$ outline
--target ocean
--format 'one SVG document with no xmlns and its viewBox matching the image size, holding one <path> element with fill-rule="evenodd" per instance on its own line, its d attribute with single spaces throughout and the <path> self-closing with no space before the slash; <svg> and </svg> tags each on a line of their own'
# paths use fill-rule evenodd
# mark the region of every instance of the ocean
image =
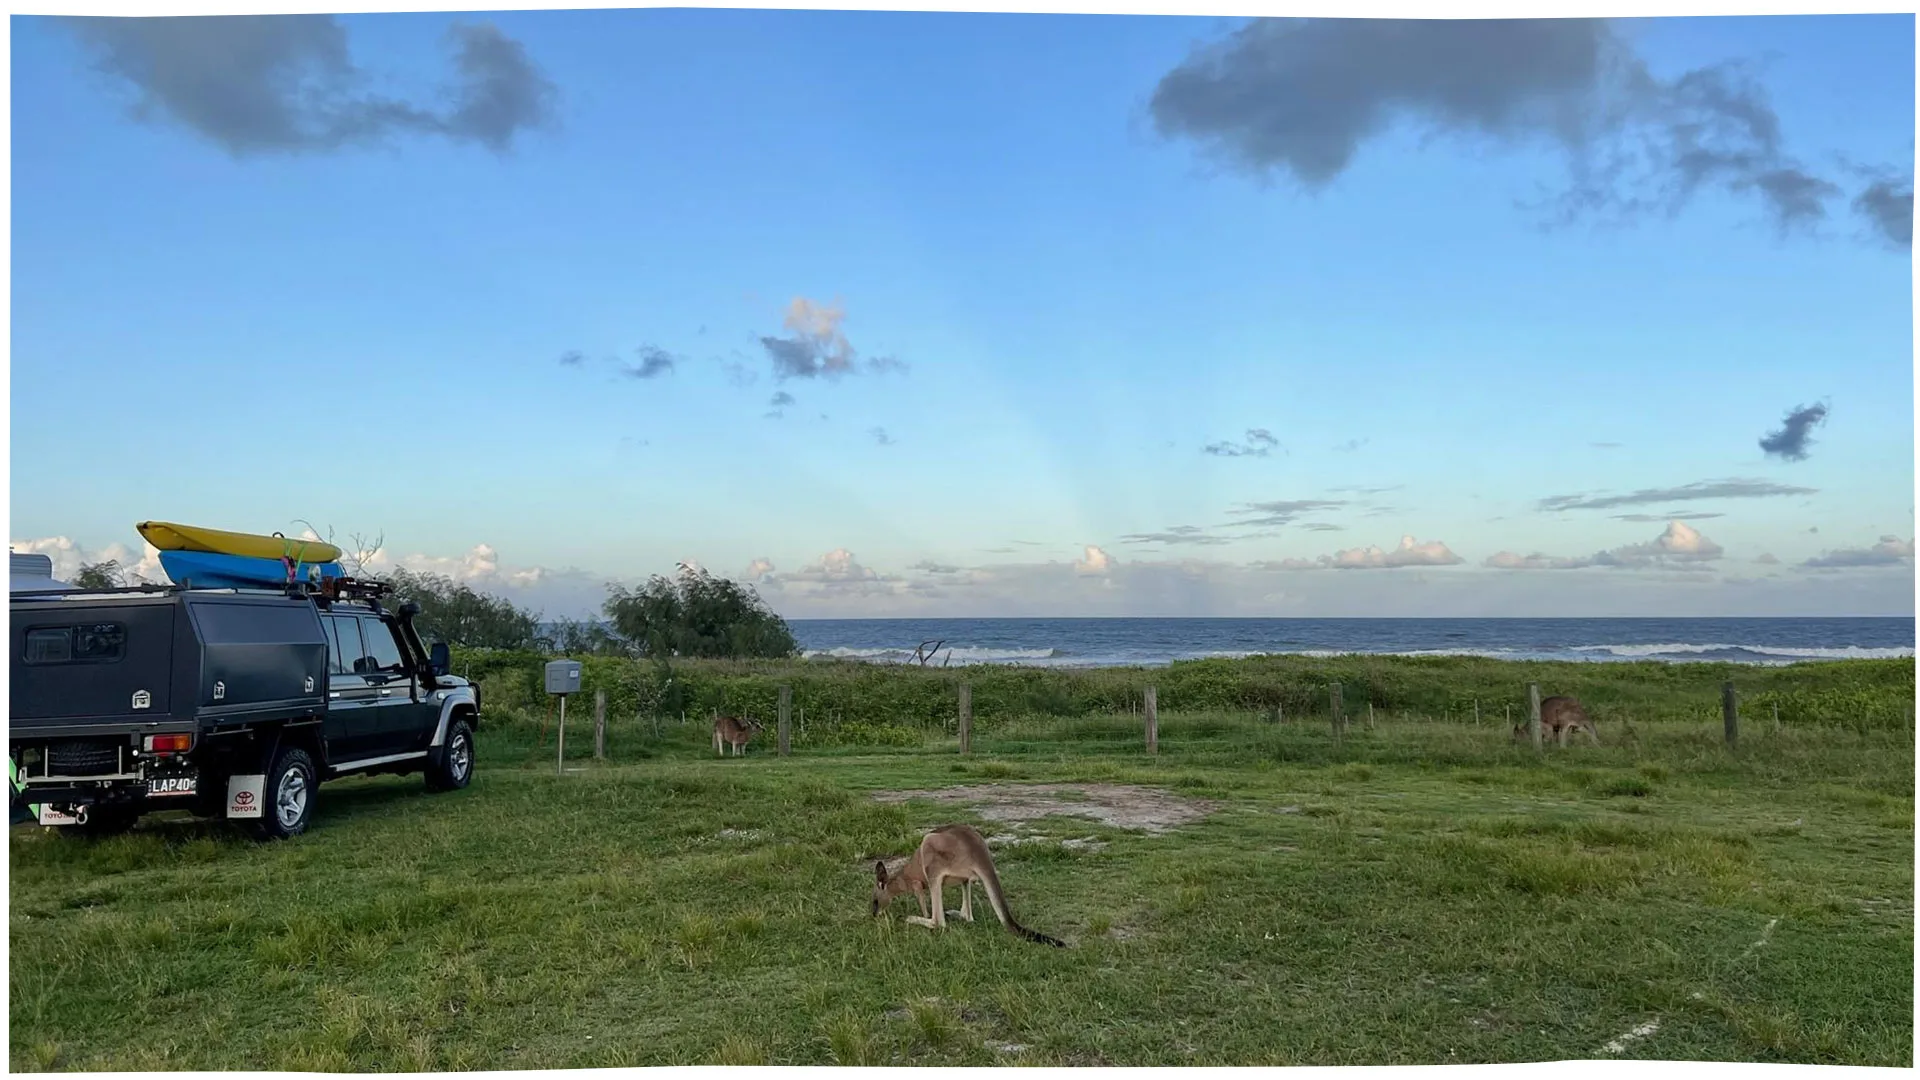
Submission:
<svg viewBox="0 0 1920 1080">
<path fill-rule="evenodd" d="M 1102 619 L 788 620 L 805 654 L 882 663 L 908 663 L 921 643 L 941 642 L 933 665 L 1008 664 L 1055 667 L 1152 666 L 1188 659 L 1276 654 L 1468 655 L 1510 660 L 1720 662 L 1769 665 L 1831 659 L 1913 657 L 1915 645 L 1914 618 L 1688 618 L 1498 619 Z"/>
</svg>

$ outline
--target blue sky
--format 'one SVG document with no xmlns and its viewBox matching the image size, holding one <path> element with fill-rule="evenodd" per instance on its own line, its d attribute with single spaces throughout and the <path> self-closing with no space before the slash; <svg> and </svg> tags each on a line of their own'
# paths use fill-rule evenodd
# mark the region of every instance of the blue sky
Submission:
<svg viewBox="0 0 1920 1080">
<path fill-rule="evenodd" d="M 302 521 L 386 538 L 380 559 L 462 575 L 554 614 L 584 614 L 608 579 L 634 580 L 689 560 L 755 583 L 786 615 L 1912 614 L 1914 593 L 1911 209 L 1915 38 L 1911 16 L 1700 19 L 1520 26 L 1514 36 L 1213 19 L 715 11 L 360 15 L 146 27 L 13 18 L 13 546 L 140 560 L 135 521 L 153 518 L 267 532 Z M 1626 177 L 1587 188 L 1580 216 L 1554 224 L 1554 199 L 1620 149 L 1639 153 Z M 1678 202 L 1688 160 L 1674 147 L 1702 124 L 1727 165 Z M 1760 449 L 1791 409 L 1826 404 L 1800 460 Z M 780 356 L 847 359 L 847 374 L 781 375 Z M 124 421 L 75 429 L 76 401 Z M 1892 217 L 1855 209 L 1870 188 L 1898 204 Z M 1595 48 L 1616 65 L 1585 78 L 1577 61 Z"/>
</svg>

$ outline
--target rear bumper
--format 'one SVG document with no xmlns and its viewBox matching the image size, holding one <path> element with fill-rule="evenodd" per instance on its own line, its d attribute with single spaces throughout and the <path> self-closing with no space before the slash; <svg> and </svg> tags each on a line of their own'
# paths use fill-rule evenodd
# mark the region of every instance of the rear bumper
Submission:
<svg viewBox="0 0 1920 1080">
<path fill-rule="evenodd" d="M 155 806 L 172 800 L 157 800 L 149 805 L 144 782 L 138 781 L 115 781 L 105 788 L 96 783 L 54 784 L 37 784 L 14 791 L 10 804 L 10 813 L 30 805 L 76 805 Z"/>
</svg>

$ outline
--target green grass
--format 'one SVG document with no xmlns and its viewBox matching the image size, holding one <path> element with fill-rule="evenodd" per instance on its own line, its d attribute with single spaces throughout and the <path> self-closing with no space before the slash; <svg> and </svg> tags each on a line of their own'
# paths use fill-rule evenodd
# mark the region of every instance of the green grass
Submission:
<svg viewBox="0 0 1920 1080">
<path fill-rule="evenodd" d="M 590 762 L 590 709 L 570 710 L 567 746 L 581 772 L 557 778 L 535 714 L 492 704 L 471 789 L 429 797 L 413 777 L 327 784 L 308 836 L 260 847 L 221 825 L 162 820 L 97 844 L 21 827 L 11 833 L 10 1067 L 16 1070 L 239 1069 L 362 1071 L 674 1064 L 1400 1064 L 1581 1059 L 1649 1021 L 1659 1026 L 1620 1057 L 1912 1065 L 1913 739 L 1903 724 L 1748 724 L 1737 752 L 1723 747 L 1716 715 L 1601 719 L 1602 746 L 1534 751 L 1510 743 L 1497 715 L 1478 727 L 1380 711 L 1368 732 L 1363 718 L 1336 743 L 1324 719 L 1275 726 L 1250 711 L 1165 712 L 1155 759 L 1128 715 L 981 713 L 970 759 L 936 725 L 893 724 L 885 746 L 821 740 L 777 759 L 770 732 L 745 759 L 713 759 L 703 724 L 614 719 L 610 762 Z M 1105 844 L 1022 843 L 998 849 L 1000 872 L 1021 921 L 1071 943 L 1065 951 L 1034 946 L 1000 930 L 986 907 L 942 934 L 867 914 L 873 858 L 907 853 L 928 826 L 965 819 L 992 836 L 1008 828 L 951 803 L 874 801 L 878 791 L 1041 781 L 1140 784 L 1214 804 L 1209 818 L 1158 836 L 1061 817 L 1033 822 L 1031 833 Z"/>
</svg>

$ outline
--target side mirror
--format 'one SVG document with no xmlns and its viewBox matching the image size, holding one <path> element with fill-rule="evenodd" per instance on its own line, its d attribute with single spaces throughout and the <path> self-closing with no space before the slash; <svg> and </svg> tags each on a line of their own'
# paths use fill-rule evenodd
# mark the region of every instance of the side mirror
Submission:
<svg viewBox="0 0 1920 1080">
<path fill-rule="evenodd" d="M 451 666 L 449 646 L 444 642 L 435 642 L 429 648 L 429 665 L 431 674 L 437 677 L 449 674 Z"/>
</svg>

